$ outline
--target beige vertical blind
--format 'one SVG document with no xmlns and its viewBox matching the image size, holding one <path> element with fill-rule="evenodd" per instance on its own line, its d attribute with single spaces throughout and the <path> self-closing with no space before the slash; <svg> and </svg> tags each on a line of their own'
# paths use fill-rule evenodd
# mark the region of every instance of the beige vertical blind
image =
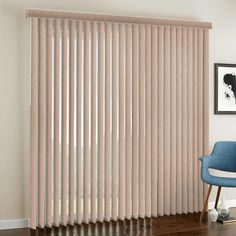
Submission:
<svg viewBox="0 0 236 236">
<path fill-rule="evenodd" d="M 49 11 L 28 10 L 27 15 L 31 18 L 32 52 L 31 63 L 31 132 L 30 175 L 31 186 L 30 197 L 31 212 L 30 219 L 31 228 L 79 223 L 158 216 L 180 213 L 197 212 L 201 209 L 205 189 L 199 177 L 199 164 L 196 158 L 208 152 L 208 34 L 211 24 L 202 22 L 176 21 L 144 18 L 98 15 Z"/>
</svg>

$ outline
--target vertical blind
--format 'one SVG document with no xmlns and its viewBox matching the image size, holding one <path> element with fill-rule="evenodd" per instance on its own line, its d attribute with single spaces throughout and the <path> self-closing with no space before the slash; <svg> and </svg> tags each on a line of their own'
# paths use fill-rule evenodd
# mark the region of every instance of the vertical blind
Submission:
<svg viewBox="0 0 236 236">
<path fill-rule="evenodd" d="M 211 23 L 182 21 L 161 20 L 145 18 L 112 16 L 33 10 L 28 10 L 27 14 L 31 19 L 31 114 L 30 191 L 31 207 L 30 228 L 92 222 L 167 215 L 179 213 L 198 212 L 202 205 L 205 189 L 199 177 L 198 157 L 208 152 L 208 33 Z"/>
</svg>

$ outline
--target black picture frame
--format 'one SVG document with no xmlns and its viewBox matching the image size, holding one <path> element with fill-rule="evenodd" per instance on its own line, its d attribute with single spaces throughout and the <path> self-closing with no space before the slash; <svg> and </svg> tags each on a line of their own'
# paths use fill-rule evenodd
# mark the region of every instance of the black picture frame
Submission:
<svg viewBox="0 0 236 236">
<path fill-rule="evenodd" d="M 236 72 L 236 64 L 232 64 L 218 63 L 214 63 L 214 76 L 215 80 L 214 97 L 214 114 L 223 114 L 221 115 L 229 114 L 231 115 L 236 114 L 236 110 L 235 111 L 229 110 L 220 110 L 219 107 L 220 97 L 218 93 L 219 89 L 219 82 L 220 78 L 221 80 L 223 79 L 221 75 L 221 77 L 219 77 L 219 69 L 223 67 L 224 67 L 226 71 L 228 67 L 229 68 L 228 73 L 231 74 L 232 74 L 232 68 L 234 68 Z M 236 109 L 236 104 L 235 103 L 235 107 Z M 235 95 L 235 99 L 236 101 L 236 97 Z M 236 79 L 236 75 L 235 78 Z M 236 80 L 235 81 L 236 84 Z"/>
</svg>

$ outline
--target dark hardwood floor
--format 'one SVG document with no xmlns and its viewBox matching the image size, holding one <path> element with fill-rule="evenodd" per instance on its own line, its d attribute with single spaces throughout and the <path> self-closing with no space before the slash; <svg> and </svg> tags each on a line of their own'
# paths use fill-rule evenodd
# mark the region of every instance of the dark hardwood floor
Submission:
<svg viewBox="0 0 236 236">
<path fill-rule="evenodd" d="M 150 219 L 141 220 L 136 220 L 121 222 L 123 221 L 100 224 L 100 223 L 80 226 L 76 225 L 73 228 L 72 226 L 41 230 L 43 229 L 34 230 L 26 229 L 4 230 L 0 231 L 0 236 L 73 236 L 117 236 L 121 235 L 134 236 L 138 235 L 139 236 L 169 235 L 172 236 L 178 235 L 189 236 L 236 236 L 236 223 L 229 224 L 211 223 L 209 219 L 207 219 L 201 224 L 198 222 L 199 214 L 184 214 L 186 215 L 167 216 Z M 236 213 L 236 210 L 233 211 Z"/>
</svg>

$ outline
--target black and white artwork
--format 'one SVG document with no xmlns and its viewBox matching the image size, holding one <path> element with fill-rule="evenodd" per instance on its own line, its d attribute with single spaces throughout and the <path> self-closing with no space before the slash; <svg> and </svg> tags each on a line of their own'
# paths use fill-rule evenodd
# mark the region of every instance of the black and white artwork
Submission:
<svg viewBox="0 0 236 236">
<path fill-rule="evenodd" d="M 216 65 L 215 63 L 215 114 L 236 114 L 236 64 L 221 64 L 217 63 Z"/>
</svg>

